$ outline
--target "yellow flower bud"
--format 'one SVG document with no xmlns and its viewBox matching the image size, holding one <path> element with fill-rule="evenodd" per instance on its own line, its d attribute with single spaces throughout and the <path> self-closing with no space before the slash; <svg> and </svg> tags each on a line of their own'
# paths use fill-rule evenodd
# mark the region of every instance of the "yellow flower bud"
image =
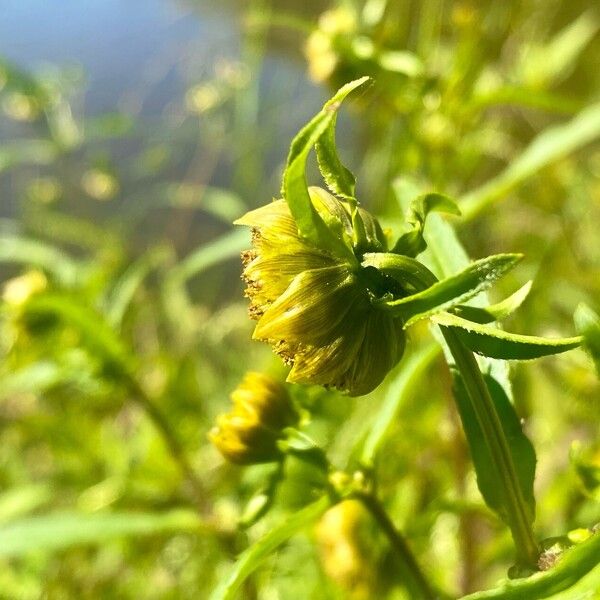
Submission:
<svg viewBox="0 0 600 600">
<path fill-rule="evenodd" d="M 258 321 L 253 337 L 270 343 L 274 349 L 292 368 L 287 379 L 291 382 L 332 386 L 353 395 L 366 394 L 375 388 L 401 357 L 404 351 L 405 337 L 401 322 L 379 308 L 376 301 L 393 289 L 394 283 L 373 269 L 360 267 L 361 253 L 387 250 L 387 243 L 378 222 L 366 211 L 359 208 L 353 219 L 349 204 L 341 201 L 321 189 L 312 187 L 309 191 L 312 203 L 326 225 L 341 241 L 339 254 L 319 248 L 299 235 L 296 224 L 285 201 L 279 200 L 248 213 L 235 223 L 252 227 L 253 249 L 242 254 L 244 269 L 243 277 L 248 285 L 246 293 L 250 300 L 250 316 Z"/>
<path fill-rule="evenodd" d="M 229 461 L 239 464 L 253 464 L 277 460 L 281 454 L 276 442 L 282 437 L 282 429 L 298 424 L 299 416 L 293 405 L 286 388 L 283 384 L 264 374 L 253 372 L 248 372 L 238 387 L 231 394 L 233 409 L 228 413 L 220 415 L 217 419 L 217 425 L 208 434 L 209 439 Z"/>
<path fill-rule="evenodd" d="M 347 500 L 335 506 L 325 513 L 316 528 L 316 537 L 324 571 L 352 600 L 362 600 L 375 597 L 376 581 L 374 570 L 374 541 L 369 529 L 368 513 L 358 500 Z"/>
</svg>

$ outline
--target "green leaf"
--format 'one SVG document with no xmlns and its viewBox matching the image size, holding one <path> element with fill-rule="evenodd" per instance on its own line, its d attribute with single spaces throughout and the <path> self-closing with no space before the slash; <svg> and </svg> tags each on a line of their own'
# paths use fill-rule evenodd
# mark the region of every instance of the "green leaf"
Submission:
<svg viewBox="0 0 600 600">
<path fill-rule="evenodd" d="M 312 149 L 326 133 L 335 121 L 336 114 L 342 102 L 349 93 L 369 80 L 367 76 L 344 85 L 326 104 L 321 111 L 298 133 L 291 144 L 286 167 L 283 176 L 282 194 L 287 202 L 298 227 L 299 233 L 317 245 L 327 248 L 336 247 L 341 243 L 337 238 L 331 236 L 323 221 L 313 206 L 309 196 L 305 173 L 307 157 Z M 347 189 L 347 173 L 328 173 L 329 185 L 335 178 L 335 185 L 341 185 Z M 336 168 L 336 163 L 330 163 L 327 167 Z M 341 165 L 336 153 L 337 162 Z"/>
<path fill-rule="evenodd" d="M 466 347 L 475 352 L 484 356 L 506 360 L 527 360 L 560 353 L 580 346 L 583 340 L 582 336 L 567 338 L 558 338 L 554 339 L 508 333 L 502 330 L 469 321 L 448 313 L 439 313 L 430 318 L 439 325 L 452 328 Z"/>
<path fill-rule="evenodd" d="M 459 372 L 452 368 L 455 397 L 469 446 L 476 474 L 478 487 L 487 505 L 498 513 L 507 522 L 506 501 L 502 494 L 502 487 L 498 485 L 498 477 L 493 467 L 494 461 Z M 502 386 L 490 375 L 483 376 L 491 396 L 509 446 L 522 494 L 529 512 L 529 520 L 533 523 L 535 515 L 535 500 L 533 486 L 535 476 L 536 458 L 535 451 L 530 441 L 523 432 L 520 420 Z"/>
<path fill-rule="evenodd" d="M 580 111 L 584 106 L 581 100 L 577 100 L 572 97 L 542 90 L 508 85 L 503 85 L 492 90 L 476 94 L 473 99 L 469 102 L 469 106 L 479 111 L 489 107 L 502 106 L 515 106 L 523 108 L 531 108 L 555 113 L 574 114 Z"/>
<path fill-rule="evenodd" d="M 284 522 L 270 531 L 245 551 L 239 558 L 232 571 L 221 583 L 210 596 L 210 600 L 233 600 L 242 583 L 281 545 L 303 528 L 308 526 L 314 522 L 329 508 L 334 504 L 330 496 L 324 496 L 317 501 L 305 507 L 290 517 L 286 518 Z"/>
<path fill-rule="evenodd" d="M 406 219 L 412 229 L 400 237 L 391 251 L 395 253 L 415 257 L 426 249 L 426 244 L 423 233 L 427 217 L 430 212 L 443 212 L 455 215 L 460 215 L 460 211 L 454 200 L 447 196 L 437 193 L 427 193 L 419 196 L 411 201 Z"/>
<path fill-rule="evenodd" d="M 233 258 L 239 257 L 240 251 L 250 246 L 250 237 L 248 232 L 246 228 L 233 230 L 201 246 L 189 254 L 176 266 L 168 270 L 165 276 L 162 293 L 165 310 L 171 322 L 177 329 L 179 336 L 190 335 L 196 326 L 192 304 L 186 285 L 187 281 L 202 274 L 206 270 Z"/>
<path fill-rule="evenodd" d="M 485 324 L 502 320 L 511 314 L 521 305 L 528 295 L 532 285 L 532 281 L 529 281 L 513 294 L 502 301 L 493 305 L 482 308 L 465 305 L 455 306 L 452 310 L 453 314 L 470 321 Z"/>
<path fill-rule="evenodd" d="M 59 156 L 58 150 L 55 144 L 48 140 L 42 139 L 32 139 L 26 140 L 21 140 L 3 141 L 2 148 L 0 148 L 0 173 L 12 168 L 25 164 L 48 165 L 54 162 Z"/>
<path fill-rule="evenodd" d="M 249 236 L 247 230 L 235 229 L 201 246 L 192 252 L 181 261 L 177 266 L 172 269 L 170 276 L 173 280 L 184 281 L 196 276 L 211 267 L 227 260 L 237 257 L 241 251 L 249 245 Z"/>
<path fill-rule="evenodd" d="M 35 510 L 47 503 L 53 498 L 53 496 L 50 484 L 30 484 L 6 490 L 0 496 L 0 524 L 6 523 Z"/>
<path fill-rule="evenodd" d="M 521 255 L 513 254 L 501 254 L 499 255 L 491 256 L 473 263 L 459 273 L 436 283 L 421 292 L 396 300 L 384 303 L 395 314 L 404 320 L 407 326 L 470 299 L 489 287 L 494 282 L 515 266 L 517 262 L 521 259 Z"/>
<path fill-rule="evenodd" d="M 14 394 L 27 393 L 40 393 L 60 383 L 65 380 L 65 374 L 64 370 L 54 363 L 49 361 L 40 361 L 18 369 L 13 369 L 0 376 L 0 401 Z"/>
<path fill-rule="evenodd" d="M 0 528 L 0 557 L 5 558 L 21 556 L 31 552 L 50 552 L 76 546 L 93 544 L 98 545 L 117 538 L 149 536 L 184 531 L 197 531 L 203 527 L 202 522 L 194 511 L 184 510 L 178 510 L 162 513 L 122 513 L 92 514 L 69 512 L 38 516 L 34 516 L 10 523 Z"/>
<path fill-rule="evenodd" d="M 128 267 L 126 271 L 116 284 L 107 302 L 106 314 L 108 323 L 114 327 L 119 326 L 127 309 L 140 285 L 151 270 L 165 261 L 167 254 L 164 248 L 157 248 L 146 253 L 137 261 Z"/>
<path fill-rule="evenodd" d="M 119 373 L 131 372 L 132 366 L 132 359 L 126 348 L 117 334 L 108 324 L 101 313 L 72 296 L 48 293 L 35 295 L 24 305 L 24 317 L 28 319 L 55 317 L 73 327 L 80 333 L 85 344 L 102 359 L 106 367 Z"/>
<path fill-rule="evenodd" d="M 20 263 L 41 268 L 55 276 L 60 283 L 68 287 L 75 284 L 80 269 L 78 264 L 67 255 L 55 247 L 45 243 L 17 236 L 0 236 L 0 262 Z"/>
<path fill-rule="evenodd" d="M 583 50 L 594 38 L 600 27 L 596 12 L 592 10 L 587 10 L 556 34 L 545 44 L 531 46 L 524 51 L 522 63 L 518 67 L 525 82 L 533 87 L 548 87 L 559 80 L 571 71 Z"/>
<path fill-rule="evenodd" d="M 593 591 L 599 589 L 600 583 L 600 535 L 597 533 L 585 541 L 564 551 L 557 565 L 547 571 L 538 573 L 524 579 L 508 580 L 497 588 L 464 596 L 461 600 L 581 600 L 594 598 Z"/>
<path fill-rule="evenodd" d="M 317 141 L 315 146 L 319 169 L 324 180 L 331 192 L 340 197 L 350 200 L 355 200 L 355 177 L 350 170 L 343 165 L 338 154 L 335 139 L 335 129 L 337 118 L 337 113 L 336 111 L 330 120 L 327 128 L 321 138 Z"/>
<path fill-rule="evenodd" d="M 392 376 L 392 381 L 373 420 L 366 423 L 367 433 L 363 443 L 361 436 L 360 463 L 368 467 L 372 465 L 394 421 L 403 402 L 430 365 L 440 353 L 438 344 L 432 343 L 420 351 L 403 360 L 399 366 L 396 376 Z"/>
<path fill-rule="evenodd" d="M 595 140 L 600 134 L 600 104 L 594 104 L 583 111 L 572 120 L 566 123 L 549 128 L 538 135 L 518 158 L 512 161 L 508 167 L 499 175 L 479 188 L 464 195 L 460 200 L 459 204 L 465 219 L 473 218 L 490 205 L 505 196 L 523 181 L 544 167 Z"/>
<path fill-rule="evenodd" d="M 589 353 L 593 359 L 599 378 L 600 376 L 600 316 L 584 303 L 580 303 L 574 314 L 575 325 L 578 332 L 583 338 L 583 344 L 585 348 Z"/>
<path fill-rule="evenodd" d="M 423 75 L 425 70 L 423 63 L 415 54 L 407 51 L 401 51 L 391 50 L 378 52 L 375 57 L 380 67 L 387 71 L 395 73 L 399 73 L 411 78 Z"/>
</svg>

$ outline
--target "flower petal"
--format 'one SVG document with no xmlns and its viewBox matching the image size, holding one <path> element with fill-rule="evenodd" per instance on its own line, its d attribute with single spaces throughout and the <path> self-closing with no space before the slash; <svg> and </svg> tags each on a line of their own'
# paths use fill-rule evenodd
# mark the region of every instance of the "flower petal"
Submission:
<svg viewBox="0 0 600 600">
<path fill-rule="evenodd" d="M 268 309 L 260 319 L 253 335 L 254 339 L 271 340 L 297 341 L 309 345 L 323 336 L 331 338 L 329 333 L 342 320 L 352 304 L 363 291 L 357 284 L 356 278 L 343 264 L 304 272 L 297 276 L 286 290 Z"/>
</svg>

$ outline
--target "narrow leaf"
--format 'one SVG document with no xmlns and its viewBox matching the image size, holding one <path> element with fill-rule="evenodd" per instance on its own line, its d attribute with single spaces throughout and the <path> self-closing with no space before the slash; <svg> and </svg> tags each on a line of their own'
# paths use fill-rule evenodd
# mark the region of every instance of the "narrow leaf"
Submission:
<svg viewBox="0 0 600 600">
<path fill-rule="evenodd" d="M 574 317 L 576 328 L 579 334 L 583 336 L 583 343 L 585 348 L 591 356 L 594 362 L 599 378 L 600 376 L 600 316 L 596 313 L 588 306 L 582 303 L 576 309 Z"/>
<path fill-rule="evenodd" d="M 337 118 L 337 112 L 330 121 L 328 126 L 325 132 L 315 145 L 319 169 L 324 180 L 330 190 L 337 195 L 348 200 L 355 200 L 355 178 L 351 171 L 342 164 L 338 154 L 335 139 L 335 129 Z"/>
<path fill-rule="evenodd" d="M 600 104 L 595 104 L 583 111 L 569 122 L 552 127 L 539 134 L 516 160 L 512 161 L 508 167 L 496 177 L 479 188 L 466 194 L 461 198 L 460 205 L 464 218 L 469 219 L 473 218 L 490 205 L 504 196 L 526 179 L 553 162 L 593 141 L 600 136 Z"/>
<path fill-rule="evenodd" d="M 62 382 L 65 378 L 65 374 L 64 370 L 54 363 L 49 361 L 40 361 L 21 368 L 9 370 L 0 376 L 0 401 L 14 394 L 31 393 L 36 394 L 44 391 Z"/>
<path fill-rule="evenodd" d="M 114 327 L 120 325 L 127 308 L 133 299 L 137 290 L 149 272 L 165 260 L 166 256 L 165 248 L 157 248 L 145 254 L 137 261 L 130 266 L 116 284 L 108 300 L 106 310 L 108 323 Z"/>
<path fill-rule="evenodd" d="M 474 464 L 478 487 L 487 505 L 499 514 L 503 520 L 507 521 L 506 508 L 506 500 L 503 496 L 503 489 L 498 484 L 498 477 L 493 467 L 494 461 L 459 372 L 453 369 L 454 393 Z M 484 379 L 491 396 L 509 446 L 522 494 L 529 512 L 529 520 L 533 523 L 535 512 L 535 500 L 533 486 L 535 476 L 536 456 L 533 446 L 522 430 L 520 420 L 502 386 L 492 376 L 484 375 Z"/>
<path fill-rule="evenodd" d="M 241 251 L 249 245 L 249 236 L 246 230 L 238 229 L 229 232 L 201 246 L 193 251 L 180 262 L 171 272 L 169 277 L 175 281 L 184 281 L 196 276 L 205 270 L 220 263 L 238 256 Z"/>
<path fill-rule="evenodd" d="M 66 254 L 54 246 L 38 241 L 16 236 L 2 236 L 0 240 L 0 262 L 19 263 L 38 267 L 55 276 L 60 283 L 66 286 L 72 286 L 76 281 L 79 270 L 79 265 Z"/>
<path fill-rule="evenodd" d="M 72 296 L 55 294 L 41 294 L 33 297 L 25 304 L 24 309 L 25 318 L 35 318 L 53 316 L 73 327 L 80 333 L 85 344 L 100 357 L 107 366 L 120 372 L 130 371 L 132 359 L 116 332 L 109 326 L 102 314 Z"/>
<path fill-rule="evenodd" d="M 512 295 L 500 302 L 483 308 L 465 305 L 455 306 L 451 311 L 459 317 L 478 323 L 485 324 L 496 321 L 500 321 L 512 314 L 522 303 L 528 295 L 533 281 L 529 281 Z"/>
<path fill-rule="evenodd" d="M 333 239 L 322 220 L 310 201 L 305 173 L 307 157 L 312 149 L 326 132 L 331 125 L 342 102 L 350 92 L 368 81 L 367 76 L 344 85 L 326 104 L 321 111 L 298 133 L 291 144 L 286 167 L 283 176 L 282 194 L 288 204 L 296 222 L 300 234 L 315 243 L 324 247 L 335 245 L 339 240 Z M 328 185 L 334 174 L 330 174 Z M 340 185 L 348 185 L 346 181 Z M 341 179 L 346 180 L 345 174 Z"/>
<path fill-rule="evenodd" d="M 332 504 L 330 496 L 324 496 L 317 501 L 307 506 L 287 519 L 280 525 L 272 530 L 241 554 L 232 571 L 215 590 L 209 600 L 233 600 L 237 591 L 245 580 L 281 545 L 300 530 L 316 521 Z"/>
<path fill-rule="evenodd" d="M 393 379 L 373 420 L 366 424 L 368 432 L 364 440 L 360 454 L 360 463 L 366 466 L 371 466 L 398 414 L 400 408 L 410 391 L 421 378 L 429 366 L 440 353 L 440 347 L 436 344 L 432 343 L 400 364 L 397 376 Z"/>
<path fill-rule="evenodd" d="M 415 322 L 463 302 L 479 294 L 516 265 L 522 256 L 515 254 L 500 254 L 477 261 L 473 263 L 459 273 L 436 283 L 419 293 L 386 303 L 389 308 L 406 322 L 407 327 Z"/>
<path fill-rule="evenodd" d="M 0 527 L 0 557 L 4 558 L 21 556 L 30 552 L 50 552 L 76 546 L 92 544 L 98 545 L 115 538 L 147 536 L 182 531 L 193 531 L 202 528 L 202 522 L 193 511 L 179 510 L 162 513 L 111 513 L 105 514 L 61 513 L 25 518 Z"/>
<path fill-rule="evenodd" d="M 410 203 L 406 220 L 411 227 L 411 230 L 402 235 L 398 240 L 393 248 L 392 252 L 413 257 L 415 257 L 427 248 L 423 233 L 427 217 L 430 212 L 444 212 L 456 215 L 460 215 L 460 211 L 456 203 L 450 197 L 437 193 L 427 193 L 419 196 Z"/>
<path fill-rule="evenodd" d="M 463 344 L 472 351 L 488 357 L 506 360 L 527 360 L 560 353 L 580 346 L 583 340 L 582 336 L 567 338 L 558 338 L 554 339 L 508 333 L 502 330 L 472 322 L 448 313 L 441 313 L 432 316 L 432 320 L 439 325 L 450 327 L 454 330 Z"/>
</svg>

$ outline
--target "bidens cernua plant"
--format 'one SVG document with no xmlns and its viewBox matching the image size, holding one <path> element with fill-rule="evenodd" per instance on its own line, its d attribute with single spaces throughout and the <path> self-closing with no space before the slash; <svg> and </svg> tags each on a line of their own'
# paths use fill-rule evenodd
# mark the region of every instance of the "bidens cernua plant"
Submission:
<svg viewBox="0 0 600 600">
<path fill-rule="evenodd" d="M 449 257 L 423 253 L 427 248 L 425 228 L 428 215 L 434 211 L 460 215 L 456 202 L 439 193 L 417 194 L 408 207 L 402 232 L 394 239 L 356 199 L 354 175 L 340 162 L 335 143 L 336 112 L 347 95 L 367 81 L 364 77 L 341 88 L 293 140 L 283 177 L 282 198 L 243 215 L 236 223 L 252 229 L 252 248 L 242 254 L 250 316 L 257 321 L 253 338 L 268 342 L 289 367 L 288 382 L 332 387 L 355 397 L 373 391 L 402 357 L 406 347 L 406 329 L 418 321 L 429 319 L 452 372 L 458 411 L 472 455 L 479 489 L 486 503 L 508 525 L 515 544 L 516 564 L 512 574 L 524 575 L 541 569 L 542 547 L 534 535 L 535 501 L 533 490 L 536 456 L 510 400 L 510 391 L 498 374 L 498 361 L 532 359 L 569 350 L 592 338 L 580 328 L 585 337 L 550 339 L 508 333 L 492 324 L 510 314 L 526 297 L 530 284 L 496 305 L 484 306 L 480 294 L 519 262 L 520 255 L 503 253 L 465 264 L 460 268 L 436 269 L 432 255 L 441 264 Z M 300 418 L 284 385 L 253 373 L 233 393 L 234 411 L 220 418 L 210 437 L 225 457 L 234 462 L 248 464 L 270 461 L 279 464 L 250 522 L 266 511 L 282 471 L 281 464 L 290 453 L 324 469 L 327 479 L 322 502 L 304 509 L 309 516 L 350 497 L 360 500 L 384 531 L 404 566 L 411 598 L 439 598 L 375 494 L 370 464 L 352 474 L 334 470 L 323 451 L 300 430 Z M 305 172 L 307 156 L 314 147 L 327 190 L 307 185 Z M 223 594 L 214 598 L 227 598 L 233 584 Z M 279 531 L 272 539 L 285 538 Z M 239 573 L 248 571 L 245 562 Z"/>
</svg>

